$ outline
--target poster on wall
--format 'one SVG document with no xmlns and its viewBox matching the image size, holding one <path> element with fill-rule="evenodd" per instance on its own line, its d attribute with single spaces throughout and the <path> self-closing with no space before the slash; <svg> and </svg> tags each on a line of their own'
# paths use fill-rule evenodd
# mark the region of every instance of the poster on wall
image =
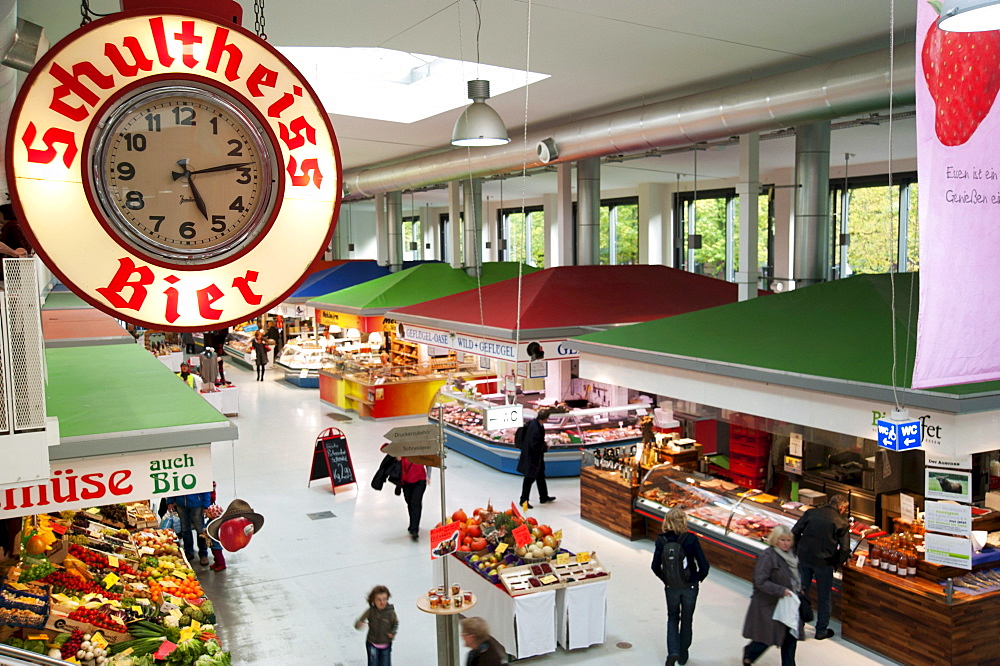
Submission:
<svg viewBox="0 0 1000 666">
<path fill-rule="evenodd" d="M 953 470 L 942 470 L 926 468 L 925 473 L 925 497 L 929 499 L 949 500 L 958 502 L 971 503 L 971 490 L 972 482 L 970 473 Z"/>
<path fill-rule="evenodd" d="M 916 94 L 919 195 L 919 313 L 912 387 L 923 388 L 1000 379 L 1000 355 L 995 353 L 995 327 L 1000 318 L 1000 300 L 991 297 L 1000 277 L 1000 262 L 995 261 L 1000 248 L 1000 225 L 995 223 L 1000 212 L 1000 165 L 995 148 L 1000 140 L 1000 111 L 995 107 L 1000 84 L 1000 69 L 992 63 L 993 54 L 1000 54 L 1000 30 L 969 33 L 944 32 L 936 26 L 938 3 L 917 2 Z M 965 63 L 971 52 L 978 53 L 971 67 Z M 898 270 L 916 270 L 911 265 Z"/>
</svg>

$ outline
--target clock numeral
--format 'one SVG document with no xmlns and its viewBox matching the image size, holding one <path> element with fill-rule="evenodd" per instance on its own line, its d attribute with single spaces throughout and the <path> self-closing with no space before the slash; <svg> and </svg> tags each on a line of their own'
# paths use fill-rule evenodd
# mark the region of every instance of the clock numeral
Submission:
<svg viewBox="0 0 1000 666">
<path fill-rule="evenodd" d="M 235 139 L 228 140 L 228 145 L 233 146 L 233 148 L 228 154 L 228 156 L 241 157 L 243 156 L 243 142 Z"/>
<path fill-rule="evenodd" d="M 217 116 L 213 116 L 209 121 L 212 126 L 213 130 L 213 135 L 218 135 L 218 123 L 219 119 Z"/>
<path fill-rule="evenodd" d="M 229 209 L 231 210 L 240 212 L 244 212 L 245 208 L 242 196 L 239 196 L 230 204 Z"/>
<path fill-rule="evenodd" d="M 131 210 L 141 210 L 144 206 L 143 194 L 139 191 L 127 191 L 126 198 L 125 207 Z"/>
<path fill-rule="evenodd" d="M 155 224 L 152 232 L 157 233 L 159 230 L 160 226 L 166 218 L 163 216 L 150 216 L 150 221 L 155 221 Z"/>
<path fill-rule="evenodd" d="M 142 134 L 126 133 L 122 135 L 126 143 L 127 149 L 129 151 L 143 152 L 146 148 L 146 137 Z"/>
<path fill-rule="evenodd" d="M 189 106 L 173 107 L 172 111 L 175 117 L 175 125 L 184 125 L 191 126 L 196 125 L 195 118 L 195 109 Z"/>
<path fill-rule="evenodd" d="M 238 167 L 237 169 L 241 174 L 240 178 L 236 180 L 236 184 L 248 184 L 252 182 L 251 173 L 253 168 L 249 167 Z"/>
<path fill-rule="evenodd" d="M 224 232 L 226 228 L 225 215 L 212 215 L 212 222 L 211 231 L 217 233 Z"/>
<path fill-rule="evenodd" d="M 190 221 L 181 224 L 178 231 L 181 237 L 187 239 L 191 239 L 195 237 L 197 233 L 194 222 Z"/>
<path fill-rule="evenodd" d="M 161 132 L 161 119 L 160 114 L 154 114 L 150 113 L 145 116 L 147 123 L 147 127 L 149 132 Z"/>
<path fill-rule="evenodd" d="M 116 166 L 116 170 L 120 179 L 126 181 L 133 179 L 135 175 L 135 168 L 130 162 L 121 162 Z"/>
</svg>

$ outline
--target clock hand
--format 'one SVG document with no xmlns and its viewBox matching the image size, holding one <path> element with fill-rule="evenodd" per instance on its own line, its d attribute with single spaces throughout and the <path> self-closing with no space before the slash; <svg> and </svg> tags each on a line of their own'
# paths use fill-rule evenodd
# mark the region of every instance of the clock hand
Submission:
<svg viewBox="0 0 1000 666">
<path fill-rule="evenodd" d="M 235 163 L 215 166 L 213 167 L 191 171 L 190 174 L 192 175 L 215 172 L 237 169 L 237 168 L 252 164 L 252 162 L 244 162 L 240 163 Z"/>
<path fill-rule="evenodd" d="M 197 189 L 194 181 L 192 172 L 188 172 L 188 180 L 196 205 L 203 216 L 207 220 L 209 219 L 206 206 L 202 197 Z"/>
</svg>

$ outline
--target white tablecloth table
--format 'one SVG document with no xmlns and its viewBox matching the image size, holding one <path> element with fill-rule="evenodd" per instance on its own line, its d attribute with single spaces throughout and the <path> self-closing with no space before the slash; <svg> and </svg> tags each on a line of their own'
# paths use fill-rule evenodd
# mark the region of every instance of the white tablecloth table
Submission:
<svg viewBox="0 0 1000 666">
<path fill-rule="evenodd" d="M 588 647 L 604 643 L 606 630 L 607 580 L 597 582 L 587 583 L 557 590 L 556 605 L 556 616 L 558 620 L 558 641 L 563 648 L 569 650 Z"/>
</svg>

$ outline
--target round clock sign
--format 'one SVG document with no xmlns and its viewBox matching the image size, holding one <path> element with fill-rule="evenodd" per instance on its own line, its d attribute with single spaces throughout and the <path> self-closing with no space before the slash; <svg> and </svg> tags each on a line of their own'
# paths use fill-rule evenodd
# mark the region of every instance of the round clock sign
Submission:
<svg viewBox="0 0 1000 666">
<path fill-rule="evenodd" d="M 328 118 L 310 87 L 280 53 L 248 32 L 206 16 L 124 12 L 86 26 L 63 40 L 34 68 L 17 101 L 8 132 L 7 168 L 13 200 L 39 253 L 66 284 L 88 302 L 120 318 L 154 328 L 177 330 L 210 330 L 249 319 L 291 294 L 314 259 L 324 251 L 333 232 L 342 187 L 339 152 Z"/>
</svg>

